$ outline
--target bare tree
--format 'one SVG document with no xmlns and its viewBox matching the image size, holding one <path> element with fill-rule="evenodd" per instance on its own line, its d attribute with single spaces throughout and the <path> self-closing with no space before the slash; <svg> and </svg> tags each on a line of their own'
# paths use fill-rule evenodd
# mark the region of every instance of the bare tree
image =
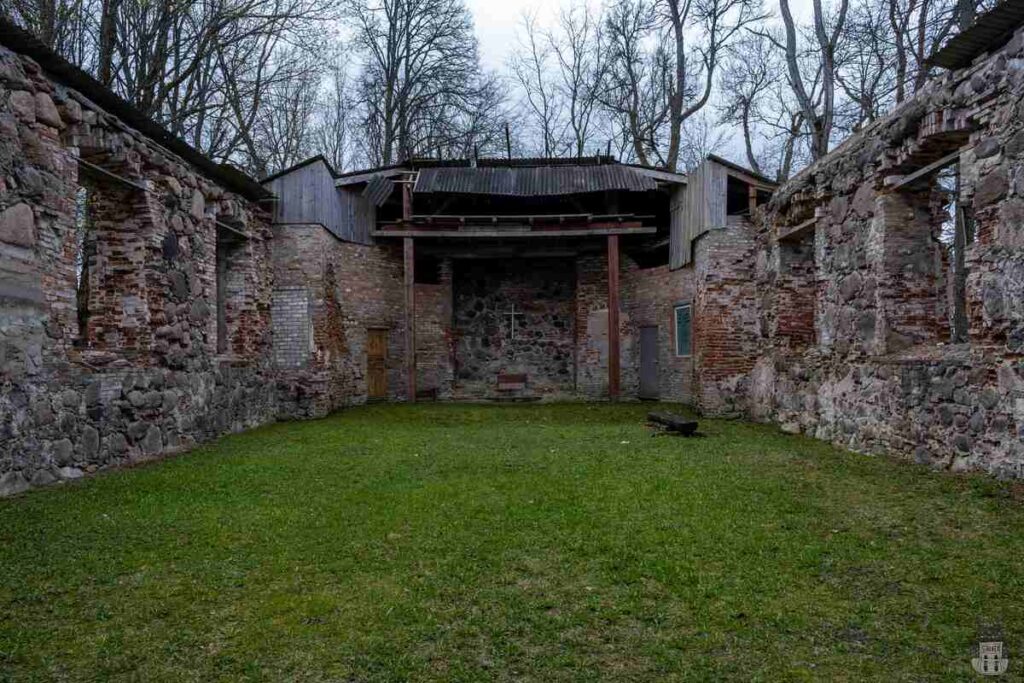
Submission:
<svg viewBox="0 0 1024 683">
<path fill-rule="evenodd" d="M 363 59 L 359 83 L 366 131 L 366 153 L 371 163 L 388 164 L 398 159 L 433 153 L 451 141 L 457 116 L 465 113 L 478 100 L 485 77 L 481 72 L 470 13 L 459 0 L 355 0 L 346 0 L 346 17 L 354 24 L 355 42 Z"/>
<path fill-rule="evenodd" d="M 560 153 L 563 146 L 563 134 L 564 130 L 563 113 L 565 106 L 562 93 L 557 85 L 552 65 L 555 60 L 554 49 L 551 40 L 540 31 L 536 13 L 525 13 L 522 17 L 518 43 L 509 61 L 509 71 L 523 92 L 522 108 L 540 142 L 540 148 L 543 156 L 550 157 Z"/>
<path fill-rule="evenodd" d="M 584 155 L 588 144 L 592 144 L 591 135 L 597 126 L 600 113 L 599 100 L 607 67 L 603 35 L 599 18 L 594 18 L 587 4 L 579 4 L 560 12 L 557 30 L 548 34 L 548 40 L 558 66 L 558 82 L 567 110 L 567 124 L 572 134 L 572 150 L 577 157 Z"/>
</svg>

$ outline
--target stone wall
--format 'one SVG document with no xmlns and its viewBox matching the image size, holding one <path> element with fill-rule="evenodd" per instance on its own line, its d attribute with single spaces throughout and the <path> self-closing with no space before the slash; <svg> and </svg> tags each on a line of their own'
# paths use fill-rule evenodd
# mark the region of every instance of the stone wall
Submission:
<svg viewBox="0 0 1024 683">
<path fill-rule="evenodd" d="M 272 382 L 268 382 L 271 301 L 268 215 L 253 201 L 234 192 L 91 103 L 88 98 L 49 77 L 33 60 L 0 47 L 0 495 L 179 450 L 226 432 L 251 427 L 275 418 L 276 402 Z M 218 244 L 230 253 L 218 262 Z"/>
<path fill-rule="evenodd" d="M 738 384 L 731 400 L 745 403 L 751 415 L 861 451 L 894 453 L 942 468 L 984 470 L 1002 477 L 1021 477 L 1024 457 L 1024 238 L 1024 38 L 1019 30 L 1010 42 L 970 67 L 933 80 L 893 114 L 869 126 L 778 190 L 764 217 L 756 261 L 761 351 L 747 382 Z M 950 246 L 941 240 L 945 195 L 938 191 L 935 175 L 924 171 L 931 162 L 957 151 L 960 182 L 958 200 L 975 222 L 975 238 L 966 251 L 967 343 L 953 343 L 950 321 L 957 299 L 952 283 Z M 808 314 L 794 309 L 813 312 L 814 330 L 807 329 Z M 816 217 L 811 227 L 801 230 L 808 216 Z"/>
<path fill-rule="evenodd" d="M 497 390 L 498 375 L 526 375 L 527 388 L 514 392 L 522 397 L 537 398 L 572 395 L 574 387 L 574 328 L 575 274 L 571 259 L 535 259 L 459 260 L 454 265 L 454 330 L 456 337 L 456 390 L 458 397 L 469 398 L 512 396 Z M 517 312 L 513 337 L 511 311 Z"/>
</svg>

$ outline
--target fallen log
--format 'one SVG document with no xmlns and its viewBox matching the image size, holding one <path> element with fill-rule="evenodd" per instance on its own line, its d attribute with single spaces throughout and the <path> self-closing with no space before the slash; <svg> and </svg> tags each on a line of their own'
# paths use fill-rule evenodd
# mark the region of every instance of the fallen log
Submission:
<svg viewBox="0 0 1024 683">
<path fill-rule="evenodd" d="M 647 417 L 649 422 L 659 425 L 666 431 L 679 434 L 685 436 L 691 436 L 695 434 L 698 426 L 698 422 L 686 419 L 678 415 L 667 413 L 649 413 Z"/>
</svg>

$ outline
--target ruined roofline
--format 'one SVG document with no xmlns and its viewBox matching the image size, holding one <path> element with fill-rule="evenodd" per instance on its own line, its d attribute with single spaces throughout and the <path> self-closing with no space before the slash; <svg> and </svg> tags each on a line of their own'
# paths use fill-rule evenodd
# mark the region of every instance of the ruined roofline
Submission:
<svg viewBox="0 0 1024 683">
<path fill-rule="evenodd" d="M 922 88 L 891 110 L 845 138 L 824 156 L 812 162 L 797 172 L 779 186 L 780 191 L 773 200 L 774 202 L 786 196 L 786 190 L 798 185 L 812 174 L 823 171 L 851 150 L 873 136 L 880 136 L 884 138 L 896 132 L 900 133 L 899 138 L 906 138 L 909 133 L 900 126 L 900 119 L 921 119 L 926 113 L 922 108 L 929 104 L 935 104 L 929 100 L 934 94 L 934 88 L 943 88 L 953 92 L 955 83 L 963 82 L 967 77 L 988 60 L 976 64 L 973 60 L 965 66 L 933 76 L 926 81 Z M 1002 42 L 986 45 L 986 51 L 989 57 L 1002 50 L 1008 45 L 1015 35 L 1022 35 L 1022 24 L 1018 23 L 1016 27 L 1010 31 Z M 1024 5 L 1024 0 L 1009 0 L 1001 5 L 1019 4 Z M 996 10 L 992 10 L 979 18 L 975 25 L 983 24 L 982 20 Z"/>
<path fill-rule="evenodd" d="M 255 180 L 229 164 L 219 164 L 173 134 L 84 71 L 66 60 L 30 33 L 13 23 L 6 16 L 0 15 L 0 44 L 17 53 L 32 59 L 59 83 L 78 92 L 107 113 L 119 119 L 149 139 L 165 148 L 196 168 L 209 179 L 253 201 L 267 200 L 273 196 Z"/>
<path fill-rule="evenodd" d="M 933 65 L 953 70 L 970 66 L 977 57 L 998 49 L 1011 40 L 1014 32 L 1024 24 L 1024 0 L 1004 0 L 990 10 L 978 16 L 970 26 L 951 38 L 946 44 L 928 58 L 927 63 Z"/>
</svg>

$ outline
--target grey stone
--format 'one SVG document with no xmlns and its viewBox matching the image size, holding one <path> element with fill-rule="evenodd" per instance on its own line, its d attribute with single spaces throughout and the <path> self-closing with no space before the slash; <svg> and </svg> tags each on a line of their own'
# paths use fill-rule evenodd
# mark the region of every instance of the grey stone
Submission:
<svg viewBox="0 0 1024 683">
<path fill-rule="evenodd" d="M 5 497 L 15 495 L 28 489 L 29 485 L 20 472 L 13 471 L 0 476 L 0 497 Z"/>
<path fill-rule="evenodd" d="M 71 389 L 68 389 L 60 393 L 60 397 L 62 405 L 67 408 L 77 408 L 80 404 L 80 398 L 79 393 Z"/>
<path fill-rule="evenodd" d="M 28 248 L 35 246 L 36 238 L 35 221 L 33 209 L 27 203 L 20 203 L 12 206 L 0 213 L 0 241 L 17 246 Z"/>
<path fill-rule="evenodd" d="M 53 453 L 55 462 L 60 466 L 64 466 L 70 464 L 73 459 L 73 445 L 70 439 L 65 438 L 55 442 L 52 446 Z"/>
<path fill-rule="evenodd" d="M 145 422 L 139 421 L 133 423 L 128 426 L 127 433 L 129 437 L 132 441 L 137 442 L 145 436 L 150 426 Z"/>
<path fill-rule="evenodd" d="M 162 241 L 162 251 L 164 259 L 170 261 L 176 259 L 180 251 L 177 236 L 172 232 L 168 232 Z"/>
<path fill-rule="evenodd" d="M 57 482 L 58 478 L 51 472 L 47 469 L 39 469 L 32 478 L 31 483 L 32 486 L 39 487 L 50 485 Z"/>
<path fill-rule="evenodd" d="M 118 455 L 124 453 L 128 448 L 128 442 L 124 435 L 118 432 L 116 432 L 105 436 L 104 441 L 107 449 L 111 454 Z"/>
<path fill-rule="evenodd" d="M 64 124 L 56 107 L 53 101 L 49 95 L 39 91 L 35 96 L 35 116 L 38 121 L 54 128 L 63 128 Z"/>
<path fill-rule="evenodd" d="M 969 437 L 963 434 L 958 434 L 953 438 L 953 443 L 957 450 L 965 453 L 970 452 L 972 441 Z"/>
<path fill-rule="evenodd" d="M 974 203 L 976 207 L 983 208 L 992 204 L 1005 196 L 1009 187 L 1008 176 L 1005 167 L 1000 167 L 985 175 L 978 184 L 975 192 Z"/>
<path fill-rule="evenodd" d="M 100 436 L 98 430 L 94 427 L 90 425 L 83 426 L 80 442 L 80 452 L 84 458 L 88 459 L 96 456 L 99 452 L 100 440 Z"/>
<path fill-rule="evenodd" d="M 196 189 L 193 193 L 189 209 L 191 216 L 197 220 L 202 220 L 205 216 L 205 199 L 201 190 Z"/>
<path fill-rule="evenodd" d="M 1019 156 L 1024 150 L 1024 129 L 1014 135 L 1005 145 L 1005 151 L 1007 155 L 1014 156 Z"/>
<path fill-rule="evenodd" d="M 26 91 L 16 91 L 11 93 L 9 103 L 11 109 L 20 120 L 26 123 L 34 123 L 36 116 L 35 100 L 32 94 Z"/>
<path fill-rule="evenodd" d="M 144 451 L 148 454 L 157 454 L 161 452 L 163 448 L 163 443 L 162 434 L 160 428 L 155 425 L 150 425 L 147 431 L 144 439 L 141 445 Z"/>
<path fill-rule="evenodd" d="M 58 474 L 61 479 L 68 480 L 75 480 L 83 477 L 85 473 L 81 469 L 73 467 L 63 467 L 58 470 Z"/>
<path fill-rule="evenodd" d="M 194 320 L 200 322 L 205 320 L 210 315 L 210 311 L 209 307 L 203 299 L 198 299 L 193 301 L 190 308 L 190 317 Z"/>
<path fill-rule="evenodd" d="M 979 400 L 983 407 L 987 409 L 993 409 L 1000 403 L 1000 395 L 998 391 L 991 387 L 986 387 L 979 396 Z"/>
<path fill-rule="evenodd" d="M 128 393 L 127 397 L 130 404 L 136 408 L 143 408 L 146 404 L 146 394 L 141 391 L 133 390 Z"/>
<path fill-rule="evenodd" d="M 1000 145 L 997 139 L 993 138 L 987 138 L 976 145 L 974 152 L 977 158 L 982 159 L 993 156 L 999 153 L 1000 149 Z"/>
</svg>

